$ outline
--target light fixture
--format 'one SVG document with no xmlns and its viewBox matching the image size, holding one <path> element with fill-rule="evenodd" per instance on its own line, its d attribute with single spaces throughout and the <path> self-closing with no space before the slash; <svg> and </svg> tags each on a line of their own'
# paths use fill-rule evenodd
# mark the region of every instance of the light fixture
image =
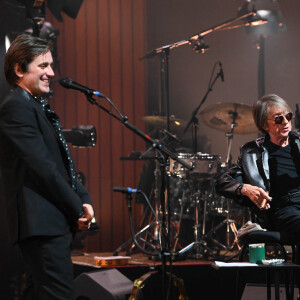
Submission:
<svg viewBox="0 0 300 300">
<path fill-rule="evenodd" d="M 63 12 L 64 13 L 70 17 L 74 19 L 76 18 L 81 6 L 83 2 L 83 0 L 47 0 L 47 6 L 51 12 L 56 18 L 57 20 L 62 22 L 63 20 L 61 13 Z"/>
<path fill-rule="evenodd" d="M 42 0 L 13 0 L 21 3 L 26 6 L 27 16 L 27 17 L 32 18 L 32 15 L 36 16 L 36 14 L 38 14 L 45 9 L 45 4 L 58 21 L 62 22 L 63 20 L 61 13 L 64 13 L 70 17 L 74 19 L 76 18 L 81 6 L 83 2 L 83 0 L 46 0 L 48 1 Z"/>
<path fill-rule="evenodd" d="M 265 93 L 265 41 L 267 36 L 279 33 L 280 31 L 284 31 L 285 27 L 282 22 L 282 17 L 279 5 L 277 0 L 246 0 L 243 6 L 238 10 L 238 16 L 243 15 L 248 12 L 255 12 L 255 14 L 247 18 L 247 22 L 252 24 L 255 20 L 266 21 L 267 23 L 257 26 L 249 26 L 245 27 L 247 33 L 257 35 L 258 39 L 256 43 L 256 47 L 259 52 L 258 61 L 258 98 L 261 98 Z"/>
<path fill-rule="evenodd" d="M 255 11 L 256 15 L 249 18 L 246 20 L 250 23 L 255 25 L 256 21 L 262 22 L 262 25 L 256 26 L 249 26 L 245 27 L 247 33 L 251 34 L 260 35 L 265 35 L 276 34 L 280 32 L 285 30 L 285 26 L 282 22 L 282 17 L 278 1 L 276 0 L 246 0 L 243 6 L 238 10 L 238 15 L 242 15 L 248 12 Z"/>
</svg>

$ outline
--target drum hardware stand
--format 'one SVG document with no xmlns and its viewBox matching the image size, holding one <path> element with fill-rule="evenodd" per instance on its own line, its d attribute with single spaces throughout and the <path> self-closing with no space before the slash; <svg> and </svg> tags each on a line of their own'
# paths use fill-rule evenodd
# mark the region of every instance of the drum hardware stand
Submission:
<svg viewBox="0 0 300 300">
<path fill-rule="evenodd" d="M 226 162 L 226 164 L 229 168 L 231 165 L 231 154 L 232 142 L 234 134 L 234 129 L 239 125 L 236 123 L 236 119 L 238 115 L 239 114 L 235 111 L 229 111 L 228 114 L 231 114 L 233 118 L 231 125 L 231 131 L 225 134 L 228 140 L 228 148 Z"/>
<path fill-rule="evenodd" d="M 208 246 L 208 242 L 212 242 L 214 244 L 220 249 L 229 251 L 233 250 L 236 240 L 236 239 L 233 242 L 230 246 L 229 235 L 231 230 L 236 238 L 237 233 L 236 222 L 229 218 L 230 213 L 229 206 L 229 199 L 227 199 L 227 214 L 225 219 L 206 233 L 206 225 L 207 203 L 207 196 L 205 196 L 201 199 L 199 191 L 194 193 L 195 211 L 195 223 L 193 227 L 194 229 L 194 241 L 190 244 L 179 251 L 180 254 L 184 254 L 190 250 L 195 249 L 195 259 L 200 259 L 207 255 L 213 257 L 215 260 L 217 257 L 213 250 Z M 226 225 L 226 243 L 225 245 L 220 242 L 212 236 L 225 225 Z M 200 202 L 203 201 L 203 205 L 202 226 L 199 221 L 200 211 Z M 202 228 L 201 234 L 200 232 L 200 228 Z"/>
<path fill-rule="evenodd" d="M 177 248 L 179 241 L 180 238 L 179 237 L 180 233 L 181 225 L 183 214 L 184 204 L 183 206 L 183 201 L 181 198 L 181 205 L 180 209 L 178 226 L 178 230 L 176 230 L 176 233 L 174 242 L 172 251 L 175 252 Z M 184 193 L 182 197 L 183 199 L 185 198 L 185 194 Z"/>
<path fill-rule="evenodd" d="M 225 245 L 220 242 L 212 237 L 222 226 L 226 225 L 226 237 L 229 237 L 230 229 L 234 234 L 236 236 L 237 229 L 236 228 L 235 221 L 228 218 L 227 218 L 221 222 L 216 226 L 207 232 L 205 238 L 209 240 L 215 244 L 221 249 L 229 251 L 233 250 L 235 243 L 235 239 L 232 244 L 231 246 L 230 243 L 229 239 L 226 239 L 226 243 Z"/>
<path fill-rule="evenodd" d="M 152 221 L 141 229 L 135 234 L 135 238 L 138 239 L 143 242 L 145 246 L 144 247 L 147 245 L 151 247 L 152 249 L 156 249 L 155 248 L 156 243 L 150 243 L 147 238 L 140 238 L 143 234 L 147 235 L 147 234 L 151 229 L 152 227 L 156 228 L 158 224 L 158 222 L 156 221 Z M 133 250 L 135 247 L 134 243 L 132 238 L 130 238 L 116 249 L 113 253 L 113 256 L 118 256 L 119 252 L 124 251 L 131 243 L 131 246 L 128 251 L 125 252 L 127 256 L 133 253 Z M 145 213 L 142 221 L 141 224 L 144 224 L 145 220 L 146 220 L 150 210 L 147 206 L 147 209 Z M 152 213 L 150 213 L 150 221 L 152 218 Z M 156 241 L 156 237 L 154 233 L 154 241 Z"/>
<path fill-rule="evenodd" d="M 237 253 L 229 257 L 224 260 L 226 262 L 231 261 L 236 258 L 239 257 L 241 249 L 242 249 L 238 242 L 237 233 L 238 231 L 236 227 L 235 223 L 231 223 L 230 226 L 231 229 L 234 234 L 235 237 L 231 248 L 230 250 L 233 250 L 234 249 L 234 245 L 237 245 L 238 251 Z"/>
<path fill-rule="evenodd" d="M 159 224 L 158 220 L 155 220 L 155 215 L 151 211 L 148 205 L 144 214 L 143 219 L 139 228 L 141 228 L 147 220 L 148 215 L 149 216 L 148 220 L 150 221 L 148 225 L 144 226 L 140 231 L 136 233 L 135 238 L 138 239 L 144 243 L 144 246 L 148 245 L 153 249 L 160 248 L 160 231 Z M 158 161 L 156 159 L 155 166 L 154 174 L 155 182 L 155 187 L 153 191 L 154 196 L 155 210 L 156 216 L 158 216 L 160 212 L 159 207 L 159 203 L 160 187 L 159 183 L 161 180 L 161 173 Z M 113 255 L 116 256 L 119 252 L 124 250 L 131 244 L 132 244 L 130 248 L 126 253 L 126 255 L 130 255 L 135 247 L 136 247 L 134 243 L 132 237 L 124 243 L 115 250 Z M 145 151 L 145 152 L 140 155 L 139 159 L 141 159 L 147 155 L 152 150 L 152 146 Z M 148 235 L 151 235 L 151 242 L 148 242 Z M 152 235 L 150 231 L 153 226 L 154 230 Z M 141 237 L 145 232 L 145 239 L 141 238 Z M 155 156 L 157 158 L 157 152 Z"/>
<path fill-rule="evenodd" d="M 161 182 L 162 178 L 161 177 L 161 172 L 158 160 L 158 158 L 155 163 L 155 167 L 154 174 L 155 182 L 154 195 L 155 209 L 156 215 L 159 216 L 160 210 L 160 193 L 161 195 L 160 187 L 161 189 L 159 182 Z M 160 244 L 160 230 L 158 221 L 156 219 L 154 230 L 153 241 L 152 241 L 155 246 L 159 248 Z M 156 152 L 156 157 L 158 154 L 156 150 Z"/>
<path fill-rule="evenodd" d="M 144 214 L 143 219 L 139 228 L 143 228 L 136 233 L 135 238 L 138 239 L 146 245 L 150 246 L 153 250 L 160 247 L 160 227 L 158 221 L 152 221 L 154 216 L 151 212 L 148 205 Z M 161 173 L 158 161 L 156 160 L 155 164 L 154 177 L 155 187 L 153 190 L 155 207 L 155 211 L 157 216 L 159 215 L 161 211 L 159 208 L 160 187 L 159 182 L 161 182 Z M 131 244 L 132 244 L 128 251 L 127 250 L 126 255 L 130 255 L 136 247 L 134 243 L 132 237 L 124 243 L 115 250 L 113 255 L 117 256 L 119 252 L 123 251 Z M 153 147 L 150 147 L 140 155 L 137 160 L 147 159 L 147 156 L 149 152 L 153 151 Z M 161 143 L 166 142 L 164 141 L 170 137 L 178 141 L 175 137 L 172 136 L 169 132 L 164 130 L 163 133 L 165 134 L 160 140 Z M 158 152 L 157 154 L 157 150 L 154 156 L 149 159 L 157 158 Z M 144 226 L 146 220 L 149 220 L 149 225 Z M 155 228 L 153 234 L 151 232 L 151 228 Z M 145 233 L 145 238 L 140 237 Z M 128 159 L 127 157 L 122 159 Z M 150 240 L 148 237 L 150 234 Z M 158 142 L 158 140 L 155 141 Z"/>
<path fill-rule="evenodd" d="M 206 197 L 204 197 L 203 204 L 203 217 L 202 226 L 199 222 L 200 208 L 200 203 L 203 199 L 200 199 L 200 193 L 199 191 L 194 194 L 195 200 L 194 198 L 195 206 L 195 225 L 193 226 L 194 230 L 194 241 L 179 251 L 179 254 L 184 254 L 188 251 L 195 249 L 195 259 L 199 259 L 203 258 L 204 255 L 208 255 L 214 258 L 215 258 L 215 256 L 212 249 L 210 249 L 207 245 L 207 234 L 205 234 L 206 219 L 207 207 L 207 201 Z M 202 230 L 201 235 L 200 232 L 200 227 L 202 227 Z"/>
</svg>

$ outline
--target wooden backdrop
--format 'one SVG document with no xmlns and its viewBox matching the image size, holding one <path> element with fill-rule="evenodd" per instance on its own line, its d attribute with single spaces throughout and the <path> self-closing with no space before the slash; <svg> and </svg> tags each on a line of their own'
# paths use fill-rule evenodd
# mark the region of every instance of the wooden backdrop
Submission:
<svg viewBox="0 0 300 300">
<path fill-rule="evenodd" d="M 56 69 L 56 79 L 63 77 L 69 77 L 79 83 L 100 91 L 110 98 L 113 102 L 124 115 L 128 116 L 129 122 L 144 130 L 144 125 L 141 119 L 145 114 L 145 72 L 144 61 L 138 60 L 145 54 L 144 0 L 89 0 L 84 2 L 75 20 L 63 15 L 64 22 L 60 23 L 48 11 L 46 19 L 59 31 L 58 42 L 58 53 L 60 64 L 60 72 Z M 120 157 L 128 156 L 133 151 L 144 151 L 145 147 L 144 141 L 96 106 L 89 103 L 83 94 L 77 91 L 63 89 L 57 82 L 53 84 L 54 96 L 49 103 L 61 117 L 62 125 L 68 129 L 78 125 L 95 125 L 97 132 L 97 145 L 93 148 L 71 149 L 77 169 L 86 175 L 86 186 L 93 199 L 97 222 L 101 230 L 96 234 L 85 238 L 85 251 L 113 251 L 130 237 L 129 222 L 126 199 L 123 194 L 113 192 L 113 186 L 124 186 L 135 187 L 138 183 L 142 166 L 142 162 L 121 161 Z M 134 204 L 134 210 L 135 220 L 138 224 L 142 215 L 142 206 Z M 107 108 L 112 109 L 105 99 L 97 98 L 99 102 Z"/>
</svg>

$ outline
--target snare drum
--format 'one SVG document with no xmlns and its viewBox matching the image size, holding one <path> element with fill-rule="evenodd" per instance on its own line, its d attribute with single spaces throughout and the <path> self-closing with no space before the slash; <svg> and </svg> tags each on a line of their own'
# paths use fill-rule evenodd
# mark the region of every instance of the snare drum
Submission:
<svg viewBox="0 0 300 300">
<path fill-rule="evenodd" d="M 197 152 L 196 154 L 186 153 L 178 153 L 177 157 L 188 163 L 192 164 L 193 168 L 191 171 L 185 168 L 179 163 L 171 158 L 169 162 L 169 174 L 173 176 L 182 178 L 186 178 L 190 176 L 198 178 L 212 178 L 218 173 L 218 169 L 220 165 L 220 158 L 218 155 L 214 155 Z"/>
</svg>

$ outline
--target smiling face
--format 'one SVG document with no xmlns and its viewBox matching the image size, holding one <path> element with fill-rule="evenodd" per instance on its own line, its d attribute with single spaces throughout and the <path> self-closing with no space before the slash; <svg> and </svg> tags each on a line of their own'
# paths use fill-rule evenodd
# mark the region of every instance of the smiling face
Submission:
<svg viewBox="0 0 300 300">
<path fill-rule="evenodd" d="M 54 76 L 54 72 L 52 68 L 53 64 L 53 60 L 52 55 L 50 51 L 39 55 L 35 57 L 33 61 L 29 64 L 26 72 L 23 72 L 18 63 L 15 67 L 15 72 L 19 79 L 17 85 L 25 90 L 32 95 L 39 97 L 46 93 L 50 93 L 50 79 Z"/>
<path fill-rule="evenodd" d="M 285 115 L 289 112 L 287 111 L 286 111 L 281 108 L 275 106 L 271 106 L 269 109 L 268 115 L 268 119 L 265 124 L 264 129 L 269 133 L 271 141 L 275 144 L 283 146 L 288 144 L 288 135 L 292 128 L 291 119 L 289 122 L 285 116 L 284 116 L 281 124 L 276 124 L 274 118 L 280 115 Z"/>
</svg>

